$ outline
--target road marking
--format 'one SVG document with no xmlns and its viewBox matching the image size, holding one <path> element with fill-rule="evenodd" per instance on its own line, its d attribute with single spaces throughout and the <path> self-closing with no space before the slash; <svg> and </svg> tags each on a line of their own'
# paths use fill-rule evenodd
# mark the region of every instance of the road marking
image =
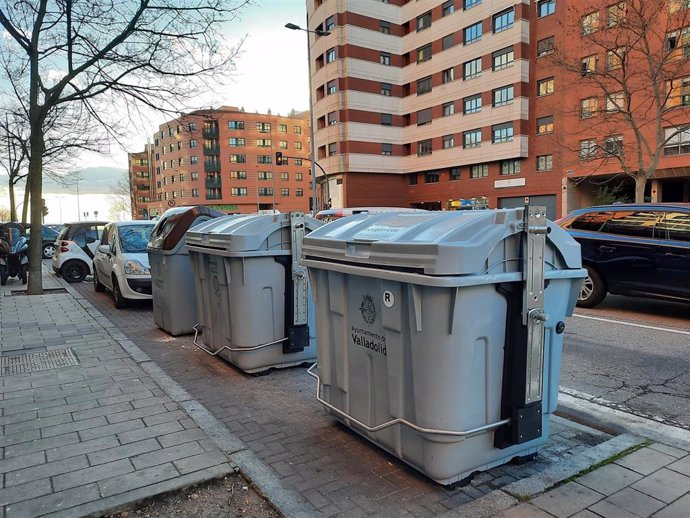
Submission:
<svg viewBox="0 0 690 518">
<path fill-rule="evenodd" d="M 597 317 L 588 316 L 577 314 L 572 315 L 580 318 L 612 323 L 653 330 L 663 331 L 671 333 L 686 335 L 690 335 L 690 331 L 685 331 L 661 327 L 639 324 L 616 320 Z"/>
</svg>

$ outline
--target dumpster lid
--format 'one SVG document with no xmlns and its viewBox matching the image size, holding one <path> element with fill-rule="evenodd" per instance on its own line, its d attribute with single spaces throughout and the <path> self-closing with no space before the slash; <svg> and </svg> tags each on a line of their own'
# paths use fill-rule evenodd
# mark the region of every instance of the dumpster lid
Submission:
<svg viewBox="0 0 690 518">
<path fill-rule="evenodd" d="M 305 237 L 303 244 L 303 257 L 308 260 L 343 262 L 390 269 L 419 271 L 432 275 L 456 275 L 520 271 L 520 248 L 524 208 L 474 211 L 452 211 L 417 213 L 390 213 L 370 215 L 355 215 L 329 223 Z M 581 268 L 580 246 L 563 230 L 552 222 L 548 222 L 546 269 Z"/>
<path fill-rule="evenodd" d="M 189 230 L 186 235 L 187 243 L 190 246 L 221 250 L 228 252 L 281 251 L 289 252 L 291 248 L 290 213 L 279 214 L 260 214 L 225 216 L 202 223 Z M 325 224 L 309 216 L 304 216 L 305 232 L 310 232 Z"/>
<path fill-rule="evenodd" d="M 156 224 L 152 232 L 148 245 L 148 249 L 159 250 L 173 250 L 184 236 L 188 229 L 194 225 L 199 218 L 215 218 L 225 216 L 224 213 L 214 210 L 206 206 L 193 206 L 189 207 L 181 207 L 171 208 L 165 211 Z"/>
</svg>

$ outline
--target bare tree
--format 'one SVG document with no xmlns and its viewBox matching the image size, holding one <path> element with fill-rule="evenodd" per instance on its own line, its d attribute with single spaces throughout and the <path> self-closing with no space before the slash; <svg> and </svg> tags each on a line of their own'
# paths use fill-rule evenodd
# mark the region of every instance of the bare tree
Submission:
<svg viewBox="0 0 690 518">
<path fill-rule="evenodd" d="M 111 218 L 116 219 L 120 217 L 125 212 L 131 219 L 134 194 L 132 190 L 130 179 L 128 171 L 125 171 L 117 181 L 109 185 L 109 200 L 111 205 L 110 212 Z"/>
<path fill-rule="evenodd" d="M 27 171 L 25 166 L 28 159 L 28 141 L 21 132 L 22 126 L 16 124 L 16 114 L 12 114 L 12 125 L 10 122 L 10 113 L 5 113 L 4 120 L 0 120 L 0 163 L 5 170 L 8 176 L 9 201 L 10 205 L 9 212 L 9 221 L 17 221 L 15 191 L 17 184 L 26 177 Z M 26 199 L 25 201 L 25 213 L 26 211 Z M 21 221 L 25 222 L 25 218 Z"/>
<path fill-rule="evenodd" d="M 570 2 L 560 30 L 567 40 L 583 42 L 581 55 L 556 50 L 550 57 L 553 63 L 566 72 L 569 89 L 564 98 L 564 111 L 577 112 L 581 122 L 575 133 L 582 135 L 605 135 L 604 142 L 583 140 L 575 150 L 571 140 L 569 150 L 581 163 L 586 162 L 594 172 L 616 165 L 622 173 L 635 180 L 635 202 L 643 202 L 646 183 L 658 168 L 666 146 L 682 135 L 690 113 L 690 78 L 683 79 L 690 74 L 690 18 L 685 0 L 656 1 L 642 0 L 625 0 L 596 11 L 577 2 Z M 560 144 L 568 148 L 567 139 L 560 139 Z M 578 106 L 571 105 L 574 98 Z"/>
<path fill-rule="evenodd" d="M 225 47 L 221 30 L 224 22 L 234 18 L 247 0 L 196 0 L 192 6 L 188 0 L 38 0 L 34 2 L 11 2 L 4 0 L 0 9 L 0 22 L 7 35 L 0 51 L 0 62 L 15 99 L 21 105 L 29 124 L 29 141 L 28 188 L 31 194 L 31 221 L 40 221 L 46 126 L 51 116 L 60 106 L 79 105 L 116 137 L 109 115 L 114 111 L 121 115 L 140 105 L 175 112 L 197 93 L 201 83 L 209 87 L 217 75 L 231 72 L 236 49 Z M 28 294 L 42 293 L 40 254 L 40 225 L 32 225 Z"/>
</svg>

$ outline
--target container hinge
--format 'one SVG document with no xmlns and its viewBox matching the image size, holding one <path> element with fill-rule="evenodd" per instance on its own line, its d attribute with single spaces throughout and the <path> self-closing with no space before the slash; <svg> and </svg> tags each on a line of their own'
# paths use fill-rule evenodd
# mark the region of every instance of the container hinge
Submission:
<svg viewBox="0 0 690 518">
<path fill-rule="evenodd" d="M 305 219 L 304 212 L 290 212 L 291 251 L 292 263 L 291 262 L 292 298 L 293 303 L 292 310 L 292 321 L 287 330 L 288 340 L 284 345 L 284 353 L 300 352 L 309 345 L 308 310 L 308 277 L 307 268 L 300 263 L 303 239 L 305 235 Z"/>
</svg>

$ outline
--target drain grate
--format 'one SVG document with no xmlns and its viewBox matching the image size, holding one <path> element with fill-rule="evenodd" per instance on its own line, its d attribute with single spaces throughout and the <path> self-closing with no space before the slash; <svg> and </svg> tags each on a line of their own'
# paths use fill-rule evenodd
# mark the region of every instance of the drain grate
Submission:
<svg viewBox="0 0 690 518">
<path fill-rule="evenodd" d="M 65 288 L 44 288 L 42 295 L 46 295 L 62 293 L 68 293 Z M 20 295 L 27 295 L 27 289 L 13 289 L 10 293 L 15 296 Z"/>
<path fill-rule="evenodd" d="M 12 356 L 0 357 L 0 376 L 5 376 L 14 375 L 65 367 L 76 366 L 78 362 L 76 357 L 71 349 L 60 349 L 44 352 L 32 353 Z"/>
</svg>

